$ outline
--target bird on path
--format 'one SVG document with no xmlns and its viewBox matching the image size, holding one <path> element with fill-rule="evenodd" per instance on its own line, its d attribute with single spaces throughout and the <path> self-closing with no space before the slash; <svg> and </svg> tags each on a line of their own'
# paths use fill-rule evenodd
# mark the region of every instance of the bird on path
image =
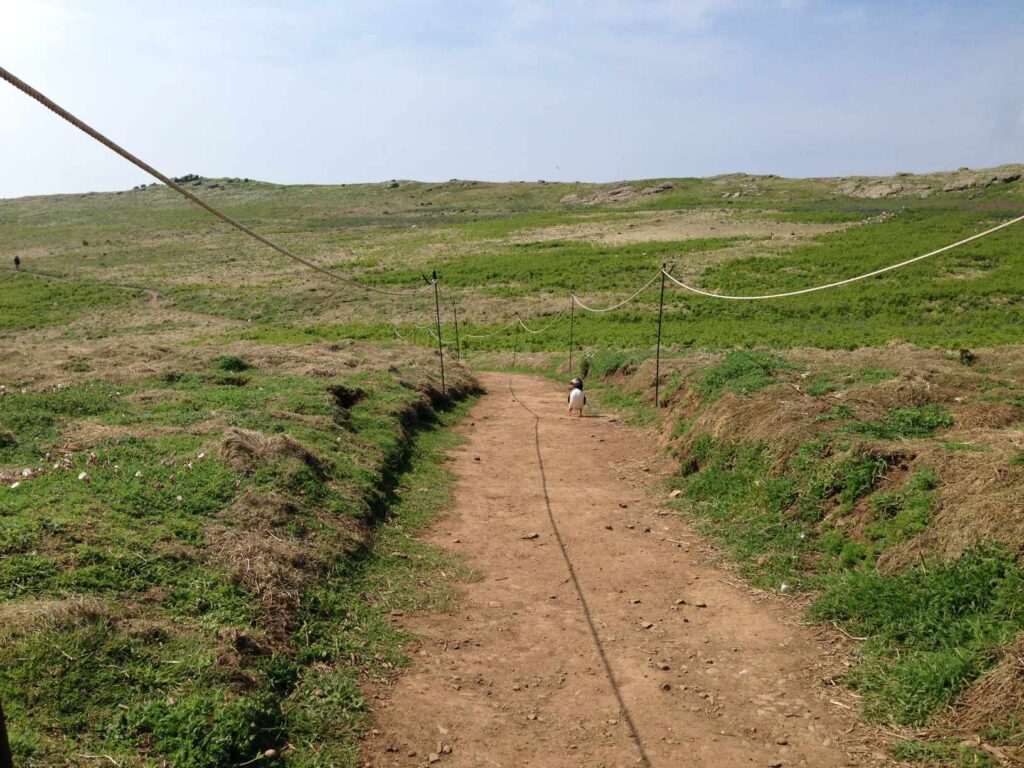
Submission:
<svg viewBox="0 0 1024 768">
<path fill-rule="evenodd" d="M 586 402 L 586 397 L 583 391 L 583 382 L 581 378 L 577 377 L 570 381 L 572 388 L 569 393 L 567 400 L 570 417 L 575 410 L 580 418 L 582 418 L 583 412 Z"/>
</svg>

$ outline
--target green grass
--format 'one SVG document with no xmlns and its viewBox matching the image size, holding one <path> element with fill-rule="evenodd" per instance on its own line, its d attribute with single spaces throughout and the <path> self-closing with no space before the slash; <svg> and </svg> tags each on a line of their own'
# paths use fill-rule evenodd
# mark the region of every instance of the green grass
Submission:
<svg viewBox="0 0 1024 768">
<path fill-rule="evenodd" d="M 428 448 L 445 430 L 424 432 L 410 459 L 407 423 L 418 396 L 392 372 L 348 372 L 326 379 L 283 373 L 235 354 L 150 379 L 113 383 L 119 347 L 205 349 L 240 341 L 284 345 L 357 339 L 398 346 L 393 327 L 423 346 L 435 341 L 414 326 L 433 321 L 432 296 L 401 302 L 329 284 L 224 227 L 162 186 L 128 192 L 0 200 L 0 261 L 20 254 L 25 269 L 60 276 L 49 280 L 0 270 L 0 344 L 13 353 L 0 358 L 0 470 L 43 469 L 14 490 L 0 486 L 0 594 L 9 604 L 89 598 L 69 615 L 41 608 L 0 647 L 0 694 L 11 711 L 19 760 L 32 766 L 73 758 L 73 750 L 111 755 L 127 766 L 161 753 L 176 765 L 217 765 L 250 760 L 261 747 L 315 740 L 324 750 L 291 756 L 295 765 L 346 765 L 354 759 L 353 737 L 369 717 L 358 683 L 401 662 L 400 641 L 383 612 L 405 604 L 444 604 L 444 593 L 418 590 L 444 559 L 406 537 L 443 502 L 445 477 Z M 876 200 L 843 196 L 834 181 L 735 176 L 715 180 L 673 179 L 670 191 L 614 204 L 561 203 L 563 196 L 594 191 L 582 184 L 447 182 L 288 187 L 246 180 L 204 180 L 193 188 L 229 213 L 306 257 L 381 287 L 417 286 L 434 268 L 441 276 L 443 335 L 452 340 L 451 303 L 458 302 L 464 335 L 494 331 L 518 315 L 535 327 L 569 307 L 569 292 L 601 307 L 630 295 L 667 260 L 691 282 L 716 292 L 761 294 L 841 279 L 943 246 L 1024 211 L 1024 183 L 960 193 Z M 891 480 L 909 440 L 943 440 L 952 416 L 940 404 L 895 408 L 870 421 L 849 404 L 824 411 L 795 455 L 779 457 L 770 441 L 730 445 L 693 432 L 695 414 L 671 426 L 676 440 L 693 442 L 678 481 L 688 508 L 757 585 L 819 591 L 845 611 L 829 618 L 878 639 L 852 675 L 876 716 L 895 722 L 921 722 L 990 662 L 992 649 L 1017 620 L 1016 573 L 1002 554 L 978 549 L 956 563 L 891 574 L 874 570 L 878 560 L 929 525 L 941 477 L 921 466 L 897 487 Z M 804 346 L 842 350 L 901 342 L 946 348 L 970 371 L 979 371 L 985 347 L 1016 343 L 1024 316 L 1024 263 L 1010 257 L 1024 246 L 1024 227 L 1014 227 L 934 259 L 844 288 L 769 302 L 726 302 L 666 288 L 663 343 L 669 357 L 695 348 L 727 352 L 718 364 L 662 383 L 666 399 L 686 389 L 707 405 L 729 393 L 745 398 L 794 374 L 774 351 Z M 219 537 L 240 533 L 225 511 L 252 497 L 283 516 L 264 540 L 306 547 L 317 578 L 287 606 L 286 630 L 275 634 L 252 584 L 211 551 Z M 619 311 L 598 315 L 576 310 L 572 326 L 579 361 L 599 405 L 623 409 L 635 423 L 656 424 L 657 415 L 640 397 L 597 382 L 602 377 L 628 374 L 654 351 L 658 298 L 656 285 Z M 776 238 L 752 234 L 609 244 L 635 226 L 697 211 L 739 222 L 777 222 Z M 309 454 L 238 471 L 215 450 L 224 429 L 234 426 L 291 437 Z M 464 344 L 468 354 L 505 350 L 562 352 L 568 348 L 569 316 L 541 335 L 505 333 Z M 800 390 L 820 398 L 892 379 L 896 371 L 836 366 L 818 371 Z M 351 524 L 379 523 L 387 509 L 408 523 L 380 529 L 380 546 L 334 552 Z M 897 589 L 901 616 L 923 628 L 891 636 L 896 615 L 874 615 L 860 604 Z M 952 634 L 941 648 L 918 645 L 935 621 L 930 605 L 945 605 Z M 993 379 L 978 400 L 1024 404 L 1019 387 Z M 325 392 L 334 383 L 369 395 L 341 413 Z M 802 224 L 855 225 L 789 239 Z M 87 444 L 64 447 L 68 433 L 86 427 Z M 149 312 L 143 290 L 160 291 L 159 312 Z M 405 494 L 401 478 L 430 491 Z M 665 180 L 633 181 L 638 191 Z M 967 761 L 954 748 L 942 759 Z"/>
<path fill-rule="evenodd" d="M 196 189 L 231 213 L 304 255 L 375 284 L 392 287 L 422 284 L 422 275 L 438 269 L 444 296 L 459 301 L 468 332 L 493 329 L 520 311 L 528 323 L 567 306 L 569 290 L 600 306 L 629 294 L 666 260 L 700 286 L 718 291 L 758 293 L 793 289 L 852 275 L 933 249 L 1010 217 L 1024 208 L 1020 182 L 982 191 L 881 201 L 842 197 L 828 181 L 761 178 L 724 184 L 698 179 L 677 179 L 673 191 L 620 204 L 588 206 L 558 202 L 564 195 L 584 188 L 573 184 L 402 183 L 395 190 L 384 185 L 294 186 L 220 180 L 218 190 L 205 183 Z M 411 309 L 357 295 L 342 286 L 327 285 L 256 244 L 226 230 L 161 186 L 133 192 L 0 201 L 0 223 L 5 233 L 0 259 L 20 252 L 26 267 L 65 275 L 68 280 L 48 282 L 4 271 L 0 276 L 0 335 L 84 319 L 93 334 L 124 333 L 121 324 L 100 322 L 111 308 L 139 303 L 141 297 L 108 284 L 122 282 L 158 289 L 181 310 L 215 316 L 235 324 L 235 331 L 294 344 L 311 335 L 390 339 L 393 314 Z M 899 341 L 966 351 L 965 364 L 974 359 L 972 349 L 1014 342 L 1024 311 L 1018 296 L 1024 268 L 1007 255 L 1024 244 L 1024 228 L 1011 228 L 924 263 L 836 290 L 769 302 L 725 302 L 685 293 L 670 285 L 666 293 L 664 344 L 679 349 L 789 348 L 797 346 L 850 349 Z M 817 223 L 858 222 L 856 226 L 818 235 L 809 241 L 758 240 L 746 235 L 609 245 L 565 236 L 530 235 L 546 227 L 582 225 L 623 232 L 653 211 L 686 211 L 710 209 L 734 220 Z M 655 336 L 657 292 L 655 286 L 621 311 L 599 316 L 577 313 L 577 342 L 587 348 L 650 349 Z M 541 351 L 565 348 L 567 321 L 543 335 L 521 339 L 522 350 Z M 509 349 L 514 339 L 502 335 L 473 343 L 477 350 Z M 725 200 L 720 195 L 745 184 L 757 185 L 759 195 Z M 432 307 L 425 301 L 414 306 L 418 322 L 425 322 Z M 513 306 L 511 302 L 541 296 L 545 301 Z"/>
<path fill-rule="evenodd" d="M 811 609 L 812 618 L 837 622 L 852 634 L 869 636 L 861 662 L 847 680 L 864 695 L 866 712 L 880 720 L 908 725 L 921 725 L 963 687 L 974 680 L 992 665 L 996 650 L 1024 629 L 1024 574 L 1010 554 L 996 549 L 976 548 L 947 564 L 930 564 L 893 574 L 870 569 L 840 571 L 824 579 L 822 592 Z"/>
<path fill-rule="evenodd" d="M 35 278 L 31 276 L 0 272 L 0 332 L 7 331 L 39 329 L 63 324 L 81 317 L 94 310 L 110 309 L 126 305 L 139 299 L 139 292 L 84 283 Z"/>
<path fill-rule="evenodd" d="M 889 468 L 888 458 L 868 451 L 837 453 L 826 440 L 806 445 L 781 473 L 774 470 L 770 449 L 766 444 L 724 445 L 705 435 L 694 440 L 682 485 L 688 509 L 702 531 L 712 536 L 739 563 L 742 573 L 759 586 L 776 589 L 782 584 L 820 593 L 810 613 L 813 619 L 835 621 L 852 635 L 870 637 L 861 661 L 846 680 L 864 694 L 867 714 L 885 722 L 921 725 L 991 666 L 998 648 L 1024 629 L 1024 574 L 1011 554 L 996 549 L 975 549 L 949 564 L 932 564 L 896 573 L 877 571 L 874 564 L 884 552 L 924 531 L 932 514 L 939 477 L 928 467 L 911 476 L 901 490 L 876 490 Z M 865 502 L 861 534 L 856 536 L 837 524 Z"/>
<path fill-rule="evenodd" d="M 709 368 L 700 375 L 695 388 L 704 402 L 711 402 L 727 392 L 743 395 L 747 395 L 776 382 L 773 375 L 776 371 L 790 367 L 787 363 L 776 355 L 767 352 L 751 351 L 737 351 L 728 353 L 721 362 Z"/>
<path fill-rule="evenodd" d="M 679 476 L 672 484 L 683 491 L 679 504 L 739 567 L 741 573 L 755 585 L 772 590 L 803 591 L 815 595 L 809 618 L 834 623 L 852 636 L 867 638 L 844 682 L 858 690 L 869 718 L 896 725 L 929 725 L 960 692 L 991 668 L 1001 648 L 1024 630 L 1024 574 L 1014 553 L 994 546 L 976 546 L 950 562 L 923 561 L 901 570 L 878 569 L 880 559 L 926 531 L 936 508 L 942 479 L 935 468 L 919 461 L 899 484 L 894 481 L 915 457 L 904 446 L 906 440 L 929 441 L 955 451 L 974 447 L 940 442 L 942 431 L 954 426 L 951 411 L 938 403 L 891 408 L 875 421 L 859 418 L 853 404 L 838 404 L 805 421 L 814 434 L 794 449 L 769 437 L 755 442 L 731 442 L 692 431 L 708 408 L 724 409 L 718 401 L 726 391 L 742 395 L 777 384 L 776 373 L 790 366 L 768 352 L 735 351 L 716 363 L 692 370 L 685 380 L 699 399 L 694 414 L 690 400 L 673 433 L 683 446 Z M 855 370 L 836 368 L 821 373 L 822 394 L 892 379 L 896 372 L 875 369 Z M 971 764 L 972 750 L 948 750 L 941 742 L 912 742 L 898 748 L 905 758 L 944 760 L 944 765 Z M 858 399 L 870 399 L 870 389 L 863 388 Z"/>
<path fill-rule="evenodd" d="M 410 639 L 387 620 L 395 607 L 444 607 L 450 591 L 440 573 L 467 575 L 450 557 L 410 538 L 449 502 L 451 478 L 439 456 L 457 440 L 446 427 L 460 417 L 465 407 L 429 416 L 419 393 L 390 373 L 347 372 L 325 380 L 254 368 L 239 357 L 221 357 L 204 369 L 119 384 L 90 382 L 49 392 L 19 391 L 0 397 L 0 423 L 11 438 L 0 447 L 0 467 L 39 467 L 38 475 L 0 490 L 0 610 L 15 611 L 0 629 L 0 686 L 19 766 L 41 766 L 74 759 L 80 754 L 107 754 L 126 765 L 222 766 L 251 760 L 261 750 L 295 744 L 290 766 L 356 765 L 357 737 L 370 718 L 360 681 L 389 674 L 404 659 L 400 645 Z M 294 569 L 261 585 L 232 564 L 231 550 L 217 547 L 234 535 L 242 542 L 277 541 L 285 550 L 265 550 L 273 558 L 299 551 L 311 578 L 293 583 Z M 239 470 L 216 447 L 226 425 L 291 437 L 303 452 Z M 68 428 L 89 423 L 99 438 L 69 450 L 63 446 Z M 339 386 L 362 393 L 341 412 L 328 391 Z M 248 498 L 263 512 L 255 524 L 231 511 Z M 353 539 L 354 525 L 376 526 L 387 515 L 376 541 Z M 257 548 L 242 553 L 255 560 L 263 556 Z M 284 596 L 265 591 L 269 582 Z"/>
<path fill-rule="evenodd" d="M 953 419 L 947 408 L 941 405 L 932 403 L 921 406 L 904 406 L 890 409 L 882 420 L 874 421 L 857 421 L 846 427 L 851 431 L 867 437 L 883 440 L 891 440 L 922 437 L 934 435 L 937 430 L 953 426 Z"/>
<path fill-rule="evenodd" d="M 996 764 L 991 756 L 982 750 L 960 743 L 952 738 L 947 740 L 933 741 L 905 740 L 897 742 L 890 750 L 893 756 L 901 760 L 921 762 L 938 762 L 951 768 L 993 768 Z"/>
</svg>

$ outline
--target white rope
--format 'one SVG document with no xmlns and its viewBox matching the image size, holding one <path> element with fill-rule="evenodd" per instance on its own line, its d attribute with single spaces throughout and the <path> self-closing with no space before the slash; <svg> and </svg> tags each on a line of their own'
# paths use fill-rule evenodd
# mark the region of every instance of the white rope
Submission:
<svg viewBox="0 0 1024 768">
<path fill-rule="evenodd" d="M 728 300 L 764 300 L 796 296 L 838 287 L 885 273 L 914 263 L 956 248 L 1010 226 L 1024 221 L 1024 214 L 977 234 L 922 255 L 857 276 L 826 284 L 798 290 L 774 294 L 756 295 L 726 295 L 713 293 L 697 288 L 679 280 L 666 272 L 664 273 L 667 278 L 681 287 L 693 293 L 713 298 Z"/>
<path fill-rule="evenodd" d="M 474 338 L 479 339 L 486 338 L 497 335 L 507 330 L 520 322 L 517 318 L 503 327 L 490 333 L 484 334 L 461 334 L 465 338 Z"/>
<path fill-rule="evenodd" d="M 654 275 L 651 279 L 632 295 L 626 299 L 616 304 L 606 308 L 594 308 L 588 306 L 578 299 L 576 295 L 572 293 L 572 300 L 579 306 L 586 311 L 598 313 L 610 312 L 628 303 L 637 297 L 658 279 L 660 275 L 660 272 Z"/>
<path fill-rule="evenodd" d="M 523 330 L 531 334 L 540 334 L 551 328 L 554 324 L 560 320 L 564 314 L 564 309 L 555 315 L 551 322 L 544 326 L 543 328 L 536 330 L 529 328 L 520 318 L 518 321 Z"/>
</svg>

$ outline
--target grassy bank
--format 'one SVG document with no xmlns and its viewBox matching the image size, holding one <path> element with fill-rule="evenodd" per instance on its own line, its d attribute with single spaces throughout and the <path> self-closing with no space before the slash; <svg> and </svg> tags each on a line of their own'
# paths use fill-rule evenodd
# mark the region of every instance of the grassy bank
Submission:
<svg viewBox="0 0 1024 768">
<path fill-rule="evenodd" d="M 357 738 L 369 716 L 360 685 L 402 663 L 401 637 L 386 620 L 388 611 L 411 604 L 444 602 L 445 593 L 420 587 L 436 569 L 458 574 L 459 567 L 409 537 L 447 502 L 447 475 L 438 457 L 454 438 L 444 428 L 463 412 L 441 393 L 416 356 L 394 357 L 380 366 L 360 364 L 359 350 L 306 349 L 289 357 L 252 347 L 214 358 L 178 357 L 157 377 L 86 381 L 57 389 L 14 391 L 0 396 L 0 617 L 0 687 L 19 766 L 79 763 L 85 755 L 108 755 L 122 765 L 222 766 L 246 762 L 272 749 L 296 766 L 354 765 Z M 455 369 L 449 376 L 450 395 L 460 399 L 472 391 L 471 379 Z"/>
</svg>

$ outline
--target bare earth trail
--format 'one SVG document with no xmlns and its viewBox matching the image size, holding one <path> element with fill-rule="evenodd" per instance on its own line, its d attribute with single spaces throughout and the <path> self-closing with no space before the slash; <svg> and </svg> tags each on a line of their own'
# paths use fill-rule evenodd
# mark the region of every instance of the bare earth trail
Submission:
<svg viewBox="0 0 1024 768">
<path fill-rule="evenodd" d="M 770 602 L 759 602 L 700 557 L 701 541 L 676 516 L 659 512 L 657 479 L 666 469 L 654 437 L 601 414 L 580 420 L 566 416 L 562 389 L 550 381 L 532 377 L 483 374 L 486 391 L 463 430 L 469 441 L 452 457 L 458 480 L 454 509 L 428 536 L 440 546 L 461 552 L 483 578 L 468 586 L 454 613 L 397 617 L 422 638 L 411 667 L 379 699 L 376 729 L 364 740 L 364 763 L 373 766 L 599 766 L 809 766 L 813 768 L 873 765 L 880 756 L 856 738 L 861 729 L 835 688 L 824 686 L 817 665 L 829 648 Z"/>
</svg>

